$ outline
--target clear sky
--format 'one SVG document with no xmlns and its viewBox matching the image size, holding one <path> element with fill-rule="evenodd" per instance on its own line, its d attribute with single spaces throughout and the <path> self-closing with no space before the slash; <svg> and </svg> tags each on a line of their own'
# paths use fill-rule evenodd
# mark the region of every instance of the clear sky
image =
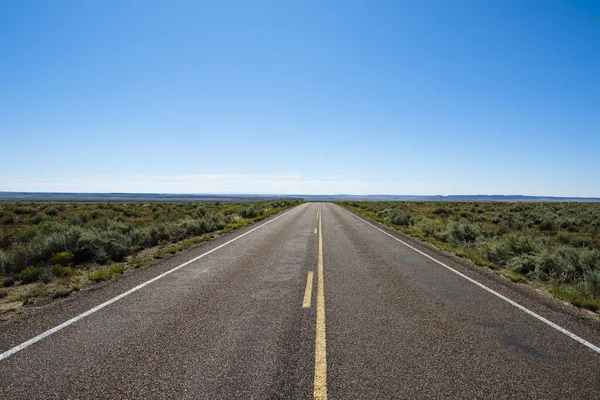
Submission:
<svg viewBox="0 0 600 400">
<path fill-rule="evenodd" d="M 0 2 L 0 190 L 102 192 L 384 194 L 512 194 L 572 196 L 600 196 L 600 1 L 507 0 L 441 1 L 210 1 L 4 0 Z"/>
</svg>

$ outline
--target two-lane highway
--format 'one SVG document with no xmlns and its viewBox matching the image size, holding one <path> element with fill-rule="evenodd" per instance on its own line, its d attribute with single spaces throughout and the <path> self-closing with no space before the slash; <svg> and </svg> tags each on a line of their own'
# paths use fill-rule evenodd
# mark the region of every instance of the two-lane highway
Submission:
<svg viewBox="0 0 600 400">
<path fill-rule="evenodd" d="M 328 398 L 332 399 L 433 398 L 600 398 L 600 354 L 593 348 L 600 343 L 599 324 L 538 303 L 527 297 L 512 298 L 525 309 L 552 320 L 572 334 L 573 338 L 422 254 L 365 221 L 333 204 L 304 204 L 256 225 L 248 227 L 88 292 L 48 305 L 31 317 L 0 324 L 0 399 L 177 398 Z M 511 297 L 519 295 L 476 273 L 477 283 Z"/>
</svg>

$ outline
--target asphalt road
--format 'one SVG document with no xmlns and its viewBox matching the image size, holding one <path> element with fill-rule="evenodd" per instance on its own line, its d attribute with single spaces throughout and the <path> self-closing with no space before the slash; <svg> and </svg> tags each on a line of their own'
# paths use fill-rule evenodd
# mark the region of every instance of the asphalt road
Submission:
<svg viewBox="0 0 600 400">
<path fill-rule="evenodd" d="M 600 399 L 600 353 L 593 347 L 600 345 L 600 323 L 584 312 L 543 297 L 531 288 L 510 283 L 466 262 L 392 231 L 391 236 L 335 205 L 311 203 L 227 235 L 97 287 L 30 311 L 20 318 L 0 324 L 0 399 L 190 398 L 195 399 L 238 398 L 242 399 L 307 398 L 354 399 L 477 398 Z M 162 277 L 91 313 L 80 315 L 158 276 Z M 456 270 L 521 305 L 523 310 L 449 269 Z M 78 320 L 59 330 L 47 332 L 76 316 Z M 527 312 L 524 308 L 556 324 L 552 326 Z M 445 264 L 447 268 L 415 250 L 418 249 Z"/>
</svg>

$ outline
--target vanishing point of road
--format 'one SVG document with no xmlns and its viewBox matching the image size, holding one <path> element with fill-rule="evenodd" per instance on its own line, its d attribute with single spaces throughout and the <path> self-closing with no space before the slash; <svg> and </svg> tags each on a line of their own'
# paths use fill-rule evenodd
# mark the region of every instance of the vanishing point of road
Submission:
<svg viewBox="0 0 600 400">
<path fill-rule="evenodd" d="M 490 399 L 600 399 L 600 324 L 592 316 L 537 293 L 533 288 L 514 284 L 455 257 L 348 212 L 335 204 L 307 203 L 101 285 L 47 305 L 34 308 L 28 315 L 0 324 L 0 399 L 327 399 L 429 399 L 433 398 Z"/>
</svg>

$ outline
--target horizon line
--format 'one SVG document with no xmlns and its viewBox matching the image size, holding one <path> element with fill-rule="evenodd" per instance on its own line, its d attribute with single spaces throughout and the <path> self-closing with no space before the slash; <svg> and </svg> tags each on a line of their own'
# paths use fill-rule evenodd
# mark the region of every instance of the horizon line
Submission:
<svg viewBox="0 0 600 400">
<path fill-rule="evenodd" d="M 32 194 L 49 195 L 55 194 L 60 195 L 130 195 L 135 196 L 144 195 L 167 196 L 246 196 L 254 196 L 261 197 L 265 196 L 298 197 L 304 196 L 323 197 L 345 196 L 350 197 L 373 197 L 377 196 L 384 197 L 514 197 L 537 198 L 554 198 L 585 199 L 595 199 L 600 200 L 600 197 L 590 196 L 569 196 L 547 195 L 500 194 L 385 194 L 381 193 L 359 194 L 340 193 L 334 194 L 323 194 L 301 193 L 286 194 L 276 193 L 228 193 L 222 192 L 186 193 L 152 192 L 93 192 L 47 191 L 0 191 L 0 195 Z"/>
</svg>

